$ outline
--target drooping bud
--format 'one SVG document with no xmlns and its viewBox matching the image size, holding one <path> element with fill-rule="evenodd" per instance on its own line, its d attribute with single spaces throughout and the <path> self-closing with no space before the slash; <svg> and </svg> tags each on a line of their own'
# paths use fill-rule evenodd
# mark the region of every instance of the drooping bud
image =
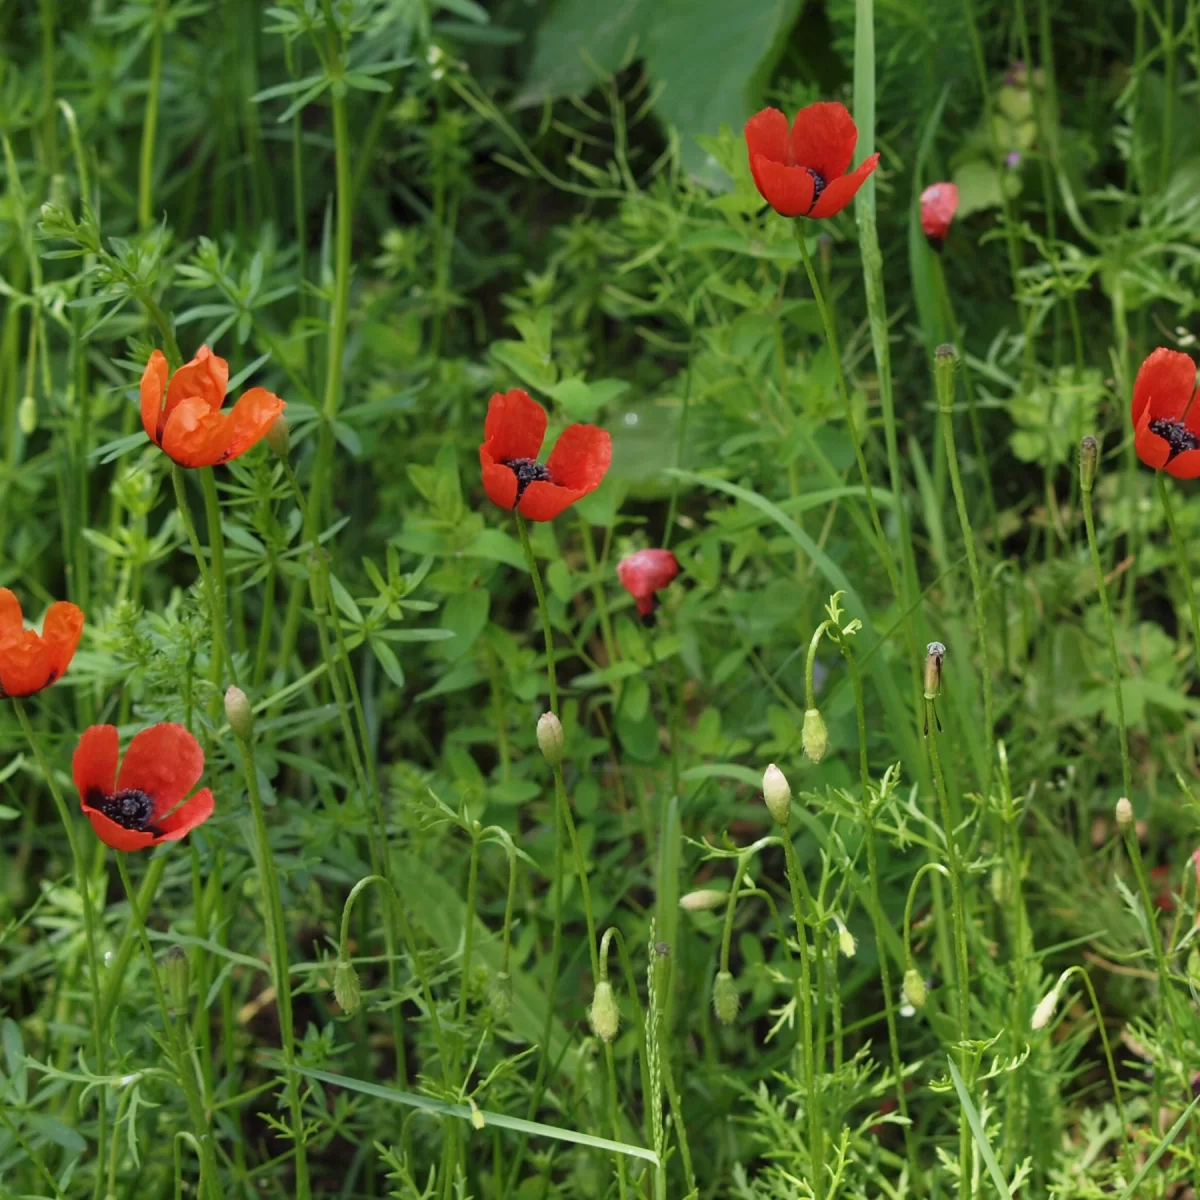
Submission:
<svg viewBox="0 0 1200 1200">
<path fill-rule="evenodd" d="M 856 940 L 841 918 L 835 915 L 834 920 L 838 930 L 839 949 L 842 955 L 847 958 L 854 958 L 856 953 Z"/>
<path fill-rule="evenodd" d="M 802 745 L 805 753 L 815 763 L 819 763 L 827 751 L 829 742 L 827 729 L 819 710 L 815 708 L 810 708 L 805 711 L 802 729 Z"/>
<path fill-rule="evenodd" d="M 1118 827 L 1122 833 L 1129 831 L 1134 823 L 1134 815 L 1131 803 L 1127 797 L 1121 797 L 1115 807 L 1115 816 Z"/>
<path fill-rule="evenodd" d="M 242 690 L 236 686 L 230 686 L 225 695 L 225 709 L 228 722 L 235 735 L 242 741 L 249 741 L 254 735 L 254 714 L 248 698 Z"/>
<path fill-rule="evenodd" d="M 594 1034 L 607 1044 L 615 1039 L 619 1028 L 620 1018 L 619 1008 L 611 985 L 608 980 L 600 980 L 596 985 L 589 1013 L 589 1021 Z"/>
<path fill-rule="evenodd" d="M 946 651 L 945 645 L 936 641 L 927 644 L 927 655 L 924 668 L 924 694 L 926 698 L 936 698 L 940 692 L 942 677 L 942 668 Z"/>
<path fill-rule="evenodd" d="M 166 990 L 172 1016 L 184 1015 L 188 1009 L 190 978 L 189 962 L 185 951 L 180 946 L 174 946 L 166 953 L 164 964 L 166 979 Z"/>
<path fill-rule="evenodd" d="M 720 1022 L 727 1025 L 735 1022 L 740 1006 L 740 999 L 737 985 L 731 973 L 725 969 L 718 973 L 714 982 L 713 995 L 714 1012 Z"/>
<path fill-rule="evenodd" d="M 507 971 L 500 971 L 492 978 L 489 990 L 489 1002 L 493 1019 L 498 1023 L 503 1023 L 511 1012 L 513 1001 L 513 985 L 511 977 Z"/>
<path fill-rule="evenodd" d="M 1098 465 L 1099 443 L 1096 437 L 1089 435 L 1082 438 L 1079 449 L 1079 470 L 1080 484 L 1083 491 L 1090 492 L 1092 489 Z"/>
<path fill-rule="evenodd" d="M 909 968 L 905 973 L 903 984 L 903 992 L 907 1001 L 915 1009 L 922 1009 L 926 1003 L 927 991 L 925 983 L 919 972 L 914 968 Z"/>
<path fill-rule="evenodd" d="M 1039 1031 L 1047 1025 L 1053 1016 L 1059 1001 L 1062 979 L 1060 979 L 1051 990 L 1039 1003 L 1034 1012 L 1031 1023 L 1033 1031 Z"/>
<path fill-rule="evenodd" d="M 558 716 L 552 712 L 545 712 L 537 722 L 537 738 L 540 749 L 547 763 L 553 767 L 559 766 L 563 762 L 564 748 L 564 732 Z"/>
<path fill-rule="evenodd" d="M 34 396 L 26 395 L 21 400 L 18 411 L 18 424 L 23 435 L 27 437 L 32 436 L 38 426 L 38 407 Z"/>
<path fill-rule="evenodd" d="M 680 896 L 679 905 L 684 911 L 693 912 L 711 911 L 722 907 L 728 900 L 727 893 L 714 889 L 698 889 Z"/>
<path fill-rule="evenodd" d="M 787 780 L 782 771 L 773 763 L 768 766 L 763 777 L 763 793 L 765 802 L 774 820 L 781 826 L 787 826 L 790 816 L 791 791 Z"/>
<path fill-rule="evenodd" d="M 352 963 L 348 960 L 339 958 L 335 968 L 334 981 L 334 997 L 340 1008 L 348 1015 L 355 1013 L 361 1005 L 361 991 L 359 977 Z"/>
<path fill-rule="evenodd" d="M 280 414 L 269 427 L 264 439 L 271 450 L 278 458 L 285 460 L 290 457 L 290 427 L 285 416 Z"/>
</svg>

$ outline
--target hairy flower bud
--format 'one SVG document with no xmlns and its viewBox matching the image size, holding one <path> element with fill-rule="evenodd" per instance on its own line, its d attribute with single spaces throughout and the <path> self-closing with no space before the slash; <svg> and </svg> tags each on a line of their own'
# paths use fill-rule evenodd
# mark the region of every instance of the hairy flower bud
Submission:
<svg viewBox="0 0 1200 1200">
<path fill-rule="evenodd" d="M 334 997 L 340 1008 L 348 1015 L 355 1013 L 361 1005 L 361 993 L 359 977 L 352 963 L 345 959 L 339 958 L 335 968 L 334 981 Z"/>
<path fill-rule="evenodd" d="M 265 440 L 270 449 L 278 458 L 286 460 L 290 454 L 290 428 L 286 417 L 281 414 L 274 421 L 268 429 L 265 436 Z"/>
<path fill-rule="evenodd" d="M 185 951 L 180 946 L 174 946 L 166 953 L 164 964 L 166 979 L 166 990 L 172 1014 L 178 1016 L 187 1012 L 188 1006 L 190 982 L 189 962 Z"/>
<path fill-rule="evenodd" d="M 606 1043 L 612 1042 L 616 1037 L 619 1027 L 620 1017 L 619 1008 L 611 985 L 608 980 L 600 980 L 596 985 L 589 1013 L 589 1021 L 594 1034 Z"/>
<path fill-rule="evenodd" d="M 715 910 L 725 905 L 728 900 L 728 893 L 714 889 L 698 889 L 680 896 L 679 905 L 684 911 L 693 912 L 699 912 Z"/>
<path fill-rule="evenodd" d="M 1031 1023 L 1032 1029 L 1038 1031 L 1044 1028 L 1051 1020 L 1057 1007 L 1060 995 L 1061 979 L 1038 1004 L 1034 1012 Z"/>
<path fill-rule="evenodd" d="M 732 1024 L 736 1019 L 740 1004 L 738 987 L 730 971 L 723 970 L 718 973 L 714 982 L 713 995 L 714 1012 L 720 1022 L 727 1025 Z"/>
<path fill-rule="evenodd" d="M 903 986 L 903 992 L 907 1001 L 915 1009 L 922 1009 L 926 1003 L 927 991 L 924 981 L 918 971 L 912 967 L 905 971 Z"/>
<path fill-rule="evenodd" d="M 236 686 L 230 686 L 225 695 L 225 709 L 228 722 L 235 735 L 242 741 L 249 741 L 254 735 L 254 715 L 249 700 L 243 691 Z"/>
<path fill-rule="evenodd" d="M 556 767 L 562 763 L 564 752 L 564 732 L 559 718 L 552 712 L 546 712 L 537 721 L 537 740 L 543 756 L 549 765 Z"/>
<path fill-rule="evenodd" d="M 1131 829 L 1134 823 L 1134 815 L 1131 803 L 1127 797 L 1121 797 L 1115 807 L 1115 817 L 1119 830 L 1124 833 Z"/>
<path fill-rule="evenodd" d="M 511 1011 L 513 1003 L 513 985 L 511 977 L 507 971 L 500 971 L 492 978 L 489 990 L 489 1002 L 493 1019 L 498 1023 L 503 1023 L 508 1017 Z"/>
<path fill-rule="evenodd" d="M 768 766 L 763 777 L 763 790 L 764 800 L 774 820 L 781 826 L 787 826 L 790 816 L 791 791 L 787 780 L 782 771 L 773 763 Z"/>
<path fill-rule="evenodd" d="M 802 745 L 805 753 L 815 763 L 819 763 L 827 751 L 829 742 L 827 729 L 819 710 L 815 708 L 808 708 L 804 715 L 802 731 Z"/>
<path fill-rule="evenodd" d="M 1096 437 L 1089 435 L 1081 439 L 1079 450 L 1079 473 L 1081 488 L 1086 492 L 1091 492 L 1097 469 L 1099 450 L 1099 444 Z"/>
</svg>

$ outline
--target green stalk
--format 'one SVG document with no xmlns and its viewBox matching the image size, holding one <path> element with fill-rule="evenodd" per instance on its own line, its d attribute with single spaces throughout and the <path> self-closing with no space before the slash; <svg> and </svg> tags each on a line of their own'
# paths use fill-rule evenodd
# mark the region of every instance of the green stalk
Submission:
<svg viewBox="0 0 1200 1200">
<path fill-rule="evenodd" d="M 153 169 L 160 97 L 163 56 L 163 37 L 167 0 L 157 0 L 152 17 L 151 57 L 140 152 L 137 208 L 139 229 L 145 231 L 153 225 L 152 208 L 152 193 Z"/>
<path fill-rule="evenodd" d="M 219 498 L 213 468 L 202 468 L 199 472 L 204 501 L 209 538 L 211 562 L 212 597 L 217 606 L 217 614 L 214 619 L 220 621 L 222 630 L 227 629 L 227 593 L 224 560 L 224 539 Z M 233 657 L 226 642 L 226 662 L 231 682 L 238 684 L 236 668 Z M 212 682 L 218 689 L 221 681 L 218 669 L 214 666 Z"/>
<path fill-rule="evenodd" d="M 1193 652 L 1200 663 L 1200 619 L 1190 565 L 1187 544 L 1180 534 L 1173 508 L 1164 471 L 1156 471 L 1156 480 L 1160 499 L 1163 506 L 1176 555 L 1176 561 L 1185 588 L 1191 623 L 1193 643 Z"/>
<path fill-rule="evenodd" d="M 99 1008 L 101 1027 L 109 1027 L 120 998 L 124 977 L 136 946 L 135 930 L 132 921 L 127 928 L 109 966 L 108 981 L 102 993 Z M 167 856 L 160 854 L 151 859 L 137 895 L 138 908 L 140 912 L 151 912 L 167 864 Z"/>
<path fill-rule="evenodd" d="M 968 512 L 958 459 L 953 420 L 956 356 L 953 347 L 943 346 L 938 349 L 935 360 L 935 376 L 938 404 L 948 467 L 957 511 L 965 545 L 974 601 L 976 632 L 983 686 L 985 739 L 988 747 L 983 783 L 983 794 L 985 798 L 990 794 L 993 758 L 994 710 L 990 652 L 984 589 L 973 532 Z"/>
<path fill-rule="evenodd" d="M 176 1074 L 185 1096 L 201 1163 L 201 1192 L 213 1200 L 221 1200 L 223 1194 L 219 1185 L 212 1133 L 191 1063 L 180 1038 L 177 1022 L 173 1019 L 163 990 L 159 967 L 149 940 L 143 915 L 138 903 L 138 896 L 128 872 L 125 853 L 118 851 L 116 855 L 118 870 L 130 903 L 132 923 L 143 949 L 164 1027 L 164 1034 L 170 1043 Z"/>
<path fill-rule="evenodd" d="M 310 1200 L 311 1196 L 303 1113 L 298 1074 L 295 1069 L 296 1057 L 289 961 L 286 930 L 278 877 L 271 848 L 259 786 L 252 742 L 235 733 L 252 810 L 255 850 L 270 951 L 272 980 L 275 987 L 280 1026 L 281 1046 L 286 1072 L 286 1092 L 292 1120 L 295 1170 L 295 1200 Z"/>
</svg>

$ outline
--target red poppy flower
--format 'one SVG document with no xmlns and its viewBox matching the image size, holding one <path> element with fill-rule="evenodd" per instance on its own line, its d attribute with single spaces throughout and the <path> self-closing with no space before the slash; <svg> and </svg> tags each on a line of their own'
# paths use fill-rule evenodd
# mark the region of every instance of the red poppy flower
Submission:
<svg viewBox="0 0 1200 1200">
<path fill-rule="evenodd" d="M 785 216 L 806 216 L 817 219 L 834 216 L 846 206 L 878 164 L 879 154 L 872 154 L 853 172 L 846 175 L 857 141 L 857 127 L 844 105 L 836 102 L 817 102 L 798 111 L 790 130 L 785 116 L 779 109 L 766 108 L 746 121 L 745 132 L 751 171 L 760 194 L 775 211 Z"/>
<path fill-rule="evenodd" d="M 920 213 L 922 230 L 929 244 L 936 252 L 940 253 L 957 210 L 959 199 L 958 187 L 954 183 L 942 182 L 933 184 L 923 190 L 920 197 Z"/>
<path fill-rule="evenodd" d="M 550 521 L 572 504 L 599 487 L 610 464 L 612 448 L 609 433 L 592 425 L 574 424 L 563 431 L 545 465 L 537 461 L 547 426 L 547 413 L 524 390 L 516 389 L 491 396 L 485 424 L 485 439 L 479 450 L 484 488 L 489 498 L 501 508 L 514 509 L 532 521 Z"/>
<path fill-rule="evenodd" d="M 217 465 L 236 458 L 262 439 L 286 406 L 280 398 L 260 387 L 251 388 L 241 396 L 230 411 L 222 411 L 229 374 L 228 363 L 203 345 L 193 359 L 169 377 L 168 362 L 161 351 L 154 350 L 144 371 L 140 387 L 141 419 L 147 435 L 177 464 L 191 468 Z"/>
<path fill-rule="evenodd" d="M 1196 390 L 1196 368 L 1192 359 L 1184 353 L 1160 347 L 1152 352 L 1144 361 L 1135 380 L 1132 398 L 1132 418 L 1135 430 L 1135 450 L 1141 461 L 1154 469 L 1165 469 L 1171 476 L 1188 479 L 1200 477 L 1200 409 L 1192 405 Z"/>
<path fill-rule="evenodd" d="M 644 618 L 651 618 L 658 604 L 656 593 L 669 585 L 679 572 L 678 560 L 672 551 L 661 549 L 643 549 L 626 556 L 618 562 L 617 573 L 622 586 L 635 599 L 637 610 Z"/>
<path fill-rule="evenodd" d="M 51 685 L 65 673 L 77 648 L 84 623 L 84 613 L 70 602 L 55 602 L 46 612 L 41 635 L 24 628 L 21 607 L 13 591 L 0 587 L 0 696 L 19 698 L 29 696 Z"/>
<path fill-rule="evenodd" d="M 100 839 L 115 850 L 130 851 L 142 849 L 167 840 L 179 840 L 210 817 L 215 807 L 212 792 L 206 788 L 185 799 L 204 771 L 204 755 L 196 739 L 180 724 L 163 723 L 142 730 L 133 737 L 118 771 L 119 744 L 117 727 L 109 725 L 91 726 L 81 737 L 73 757 L 73 773 L 83 810 Z"/>
</svg>

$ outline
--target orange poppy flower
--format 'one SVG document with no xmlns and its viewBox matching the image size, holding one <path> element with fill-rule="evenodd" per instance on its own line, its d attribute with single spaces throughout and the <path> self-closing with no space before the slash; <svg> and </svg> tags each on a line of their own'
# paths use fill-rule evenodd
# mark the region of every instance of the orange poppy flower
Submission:
<svg viewBox="0 0 1200 1200">
<path fill-rule="evenodd" d="M 192 360 L 170 375 L 167 361 L 160 349 L 153 352 L 141 378 L 140 401 L 142 423 L 149 438 L 177 464 L 191 468 L 213 466 L 236 458 L 261 440 L 287 405 L 277 396 L 260 387 L 251 388 L 241 396 L 230 411 L 222 411 L 229 375 L 228 363 L 203 345 Z"/>
<path fill-rule="evenodd" d="M 0 587 L 0 696 L 16 698 L 29 696 L 51 685 L 65 673 L 77 648 L 84 623 L 84 613 L 70 602 L 56 602 L 47 610 L 41 635 L 24 628 L 20 604 L 11 590 Z"/>
<path fill-rule="evenodd" d="M 181 725 L 166 722 L 142 730 L 131 740 L 118 774 L 119 740 L 115 725 L 90 726 L 81 737 L 73 757 L 73 774 L 84 812 L 100 839 L 115 850 L 130 851 L 143 849 L 167 840 L 179 840 L 210 817 L 215 807 L 212 792 L 206 787 L 185 800 L 204 770 L 204 754 L 195 738 Z"/>
</svg>

